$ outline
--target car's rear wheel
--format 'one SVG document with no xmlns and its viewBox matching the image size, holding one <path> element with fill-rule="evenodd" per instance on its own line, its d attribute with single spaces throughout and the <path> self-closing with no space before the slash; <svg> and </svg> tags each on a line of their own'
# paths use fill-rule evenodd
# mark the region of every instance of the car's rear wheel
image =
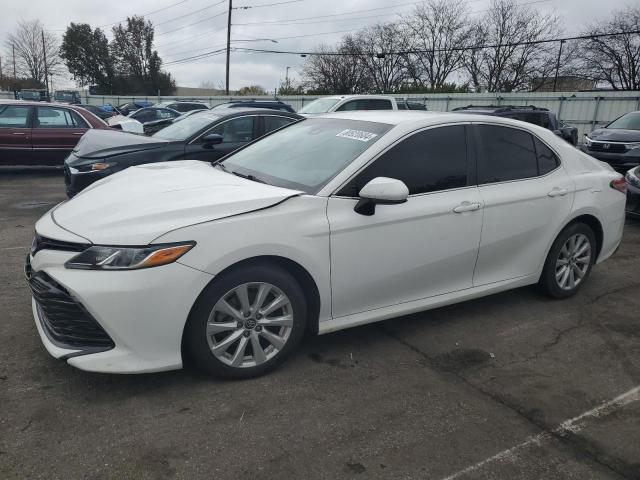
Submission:
<svg viewBox="0 0 640 480">
<path fill-rule="evenodd" d="M 590 227 L 583 223 L 574 223 L 563 230 L 556 239 L 549 252 L 540 280 L 540 285 L 545 293 L 556 298 L 566 298 L 575 294 L 587 279 L 595 261 L 596 249 L 595 235 Z"/>
<path fill-rule="evenodd" d="M 273 370 L 292 352 L 299 343 L 305 330 L 307 309 L 303 291 L 293 276 L 276 265 L 255 265 L 242 267 L 224 274 L 209 285 L 200 296 L 190 315 L 185 331 L 185 352 L 197 367 L 213 375 L 230 378 L 246 378 L 258 376 Z"/>
</svg>

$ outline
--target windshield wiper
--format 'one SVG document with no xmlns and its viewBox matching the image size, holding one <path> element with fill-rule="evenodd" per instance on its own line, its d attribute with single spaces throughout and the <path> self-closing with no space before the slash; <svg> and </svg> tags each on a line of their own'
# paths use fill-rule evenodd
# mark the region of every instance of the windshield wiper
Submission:
<svg viewBox="0 0 640 480">
<path fill-rule="evenodd" d="M 218 167 L 225 172 L 230 173 L 226 167 L 221 163 L 212 163 L 213 168 L 214 167 Z"/>
<path fill-rule="evenodd" d="M 229 171 L 229 173 L 231 173 L 242 178 L 243 178 L 260 183 L 267 184 L 269 184 L 267 182 L 253 175 L 249 174 L 245 175 L 240 173 L 236 171 Z"/>
</svg>

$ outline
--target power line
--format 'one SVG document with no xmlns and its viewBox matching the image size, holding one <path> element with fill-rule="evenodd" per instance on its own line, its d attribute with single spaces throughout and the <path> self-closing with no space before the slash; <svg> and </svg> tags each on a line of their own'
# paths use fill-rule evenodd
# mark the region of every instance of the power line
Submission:
<svg viewBox="0 0 640 480">
<path fill-rule="evenodd" d="M 281 5 L 285 4 L 296 3 L 304 1 L 305 0 L 289 0 L 281 2 L 266 4 L 242 6 L 232 8 L 235 10 L 245 10 L 249 9 L 265 7 Z"/>
<path fill-rule="evenodd" d="M 178 5 L 186 3 L 189 0 L 181 0 L 181 1 L 159 9 L 144 14 L 138 15 L 144 17 L 169 9 Z M 126 21 L 126 19 L 102 25 L 98 25 L 98 29 L 99 28 L 105 27 L 121 23 L 122 22 Z"/>
<path fill-rule="evenodd" d="M 159 36 L 175 32 L 176 31 L 193 26 L 211 19 L 219 17 L 223 15 L 227 14 L 227 11 L 223 11 L 209 17 L 206 17 L 198 21 L 170 30 L 156 34 L 156 36 Z"/>
<path fill-rule="evenodd" d="M 517 42 L 461 47 L 433 49 L 413 50 L 382 52 L 376 52 L 375 55 L 379 57 L 389 55 L 402 55 L 424 53 L 441 52 L 479 50 L 490 48 L 509 47 L 571 41 L 572 40 L 583 40 L 623 35 L 640 34 L 639 30 L 590 35 L 584 35 L 560 38 L 537 40 L 522 42 Z M 330 56 L 370 56 L 371 53 L 320 52 L 288 51 L 261 49 L 255 49 L 242 47 L 238 47 L 233 50 L 260 53 L 287 54 L 310 56 L 314 55 L 317 56 L 323 55 Z"/>
<path fill-rule="evenodd" d="M 342 19 L 332 19 L 330 20 L 332 23 L 339 22 L 345 22 L 373 18 L 386 17 L 398 13 L 409 13 L 407 12 L 391 12 L 380 14 L 367 16 L 346 18 Z M 309 25 L 321 23 L 327 23 L 328 20 L 318 20 L 320 21 L 302 22 L 281 23 L 269 25 L 270 27 L 274 27 L 294 25 Z M 239 23 L 233 24 L 237 26 L 259 27 L 263 26 L 263 21 L 258 23 Z"/>
<path fill-rule="evenodd" d="M 177 64 L 184 63 L 188 63 L 188 61 L 193 61 L 198 60 L 216 55 L 225 52 L 227 48 L 223 48 L 208 52 L 197 55 L 165 63 L 164 66 Z"/>
<path fill-rule="evenodd" d="M 216 3 L 191 12 L 159 23 L 155 23 L 154 26 L 158 26 L 178 20 L 185 17 L 190 16 L 208 9 L 214 7 L 223 3 L 226 3 L 227 0 L 223 0 L 221 1 Z"/>
</svg>

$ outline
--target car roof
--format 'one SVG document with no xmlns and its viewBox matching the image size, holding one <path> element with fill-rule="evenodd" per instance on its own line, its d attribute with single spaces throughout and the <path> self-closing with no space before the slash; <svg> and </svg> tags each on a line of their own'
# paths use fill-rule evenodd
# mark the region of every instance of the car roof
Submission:
<svg viewBox="0 0 640 480">
<path fill-rule="evenodd" d="M 324 99 L 389 99 L 394 97 L 386 95 L 365 95 L 355 94 L 353 95 L 338 95 L 318 97 L 317 100 Z"/>
<path fill-rule="evenodd" d="M 241 115 L 254 113 L 255 114 L 267 114 L 283 116 L 287 116 L 295 118 L 303 118 L 303 116 L 292 112 L 277 110 L 266 108 L 238 107 L 239 108 L 219 109 L 213 109 L 206 111 L 221 116 Z"/>
<path fill-rule="evenodd" d="M 531 124 L 508 118 L 492 116 L 490 121 L 486 115 L 467 113 L 403 110 L 365 110 L 361 111 L 346 111 L 321 114 L 311 118 L 330 118 L 343 119 L 381 123 L 392 125 L 425 126 L 435 125 L 445 123 L 468 122 L 477 122 L 484 123 L 489 122 L 521 127 L 524 125 L 530 126 Z"/>
<path fill-rule="evenodd" d="M 71 108 L 77 107 L 80 105 L 71 105 L 66 103 L 50 102 L 36 101 L 24 100 L 4 99 L 0 101 L 0 105 L 7 104 L 15 104 L 31 106 L 49 106 Z"/>
</svg>

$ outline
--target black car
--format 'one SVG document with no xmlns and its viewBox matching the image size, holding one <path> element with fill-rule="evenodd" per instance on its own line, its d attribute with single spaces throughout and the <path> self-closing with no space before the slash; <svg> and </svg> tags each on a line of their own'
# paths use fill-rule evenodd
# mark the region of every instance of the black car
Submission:
<svg viewBox="0 0 640 480">
<path fill-rule="evenodd" d="M 576 147 L 578 138 L 578 132 L 577 128 L 569 126 L 558 119 L 556 115 L 545 108 L 540 108 L 533 106 L 480 106 L 468 105 L 470 106 L 454 108 L 452 111 L 459 113 L 467 113 L 489 115 L 515 119 L 541 126 L 553 132 Z"/>
<path fill-rule="evenodd" d="M 173 102 L 167 102 L 155 104 L 154 106 L 157 107 L 167 108 L 183 113 L 196 110 L 206 110 L 210 108 L 206 103 L 191 101 L 175 101 Z"/>
<path fill-rule="evenodd" d="M 143 124 L 149 122 L 165 119 L 170 119 L 175 118 L 181 115 L 181 113 L 175 110 L 169 108 L 159 107 L 146 107 L 133 112 L 128 115 L 128 117 L 136 120 Z"/>
<path fill-rule="evenodd" d="M 266 134 L 303 118 L 302 116 L 288 112 L 276 112 L 266 109 L 233 109 L 208 110 L 193 113 L 186 118 L 170 125 L 149 137 L 117 131 L 106 130 L 98 133 L 92 130 L 82 137 L 65 162 L 65 181 L 67 194 L 70 198 L 89 185 L 100 179 L 134 165 L 149 163 L 188 159 L 208 161 L 215 161 L 254 140 Z"/>
<path fill-rule="evenodd" d="M 263 108 L 294 113 L 296 112 L 291 106 L 281 101 L 275 100 L 235 100 L 217 105 L 211 108 L 216 110 L 224 108 Z"/>
<path fill-rule="evenodd" d="M 153 102 L 145 101 L 135 101 L 127 103 L 115 107 L 115 110 L 122 115 L 127 116 L 131 113 L 138 110 L 142 108 L 153 106 Z"/>
<path fill-rule="evenodd" d="M 115 112 L 109 112 L 95 105 L 79 104 L 77 106 L 89 111 L 90 112 L 102 119 L 105 120 L 115 115 Z"/>
<path fill-rule="evenodd" d="M 630 215 L 640 219 L 640 165 L 628 171 L 625 176 L 627 187 L 627 197 L 626 212 Z"/>
<path fill-rule="evenodd" d="M 600 160 L 608 163 L 616 170 L 623 172 L 640 165 L 640 110 L 623 115 L 610 123 L 603 128 L 597 129 L 585 136 L 585 140 L 582 146 L 582 151 Z"/>
</svg>

